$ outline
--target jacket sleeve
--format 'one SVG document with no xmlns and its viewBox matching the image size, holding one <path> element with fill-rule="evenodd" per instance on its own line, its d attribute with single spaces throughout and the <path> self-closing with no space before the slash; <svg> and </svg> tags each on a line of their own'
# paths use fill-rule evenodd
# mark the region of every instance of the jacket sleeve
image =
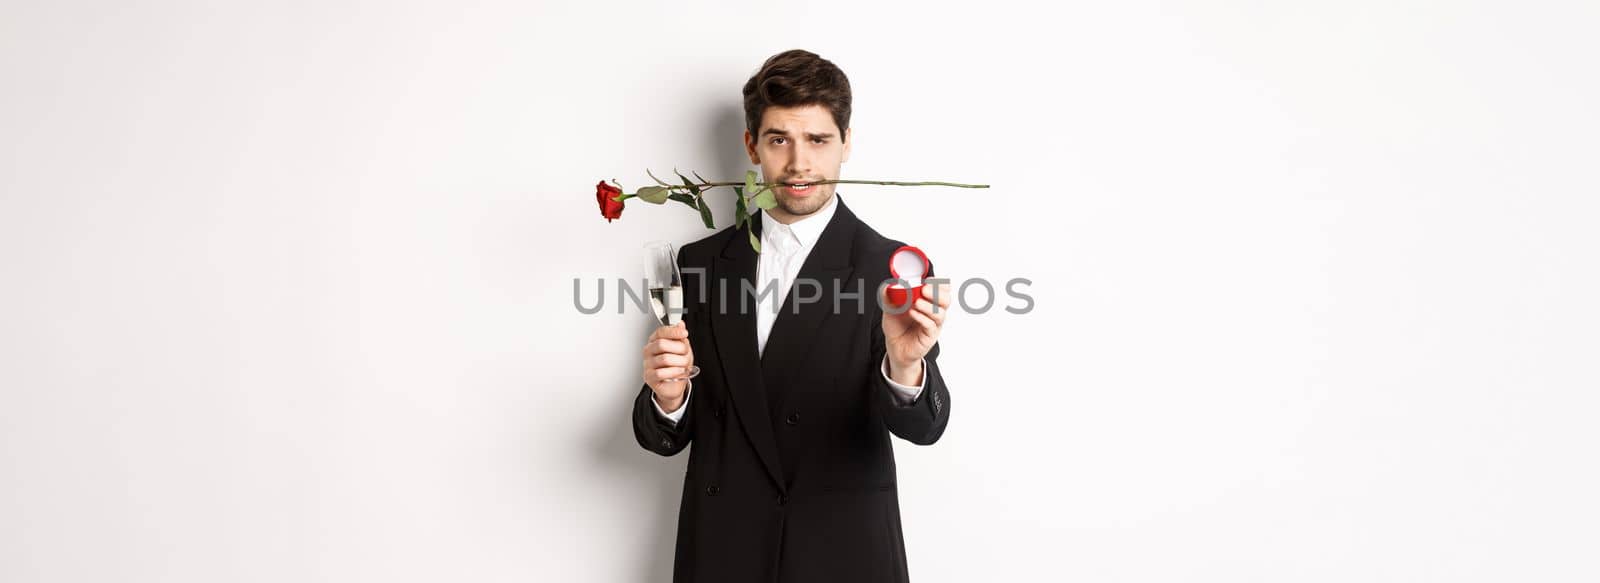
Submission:
<svg viewBox="0 0 1600 583">
<path fill-rule="evenodd" d="M 693 440 L 697 403 L 706 399 L 686 398 L 683 415 L 676 423 L 662 416 L 653 399 L 653 392 L 647 384 L 641 383 L 641 388 L 633 404 L 632 421 L 635 438 L 642 448 L 663 456 L 672 456 L 683 450 Z M 688 308 L 682 318 L 690 332 L 689 339 L 690 345 L 697 357 L 697 365 L 704 367 L 705 363 L 698 361 L 699 356 L 712 353 L 702 349 L 701 343 L 706 341 L 708 330 L 706 325 L 704 300 L 699 292 L 701 268 L 697 274 L 695 270 L 683 271 L 685 304 Z M 679 251 L 680 270 L 686 267 L 686 255 L 690 251 L 686 248 Z M 688 389 L 691 393 L 694 389 L 692 383 Z"/>
<path fill-rule="evenodd" d="M 653 392 L 648 385 L 642 385 L 633 407 L 632 420 L 635 437 L 642 448 L 664 456 L 672 456 L 683 450 L 692 439 L 695 414 L 693 402 L 683 405 L 687 410 L 676 425 L 659 414 L 653 401 Z"/>
<path fill-rule="evenodd" d="M 882 328 L 880 311 L 878 319 L 872 323 L 872 352 L 870 362 L 874 364 L 868 375 L 872 393 L 872 405 L 891 433 L 917 445 L 930 445 L 938 441 L 945 429 L 950 415 L 950 396 L 937 364 L 940 347 L 936 341 L 924 358 L 924 388 L 913 402 L 902 405 L 895 397 L 893 390 L 878 367 L 886 356 L 886 343 Z M 927 275 L 933 276 L 932 264 Z"/>
</svg>

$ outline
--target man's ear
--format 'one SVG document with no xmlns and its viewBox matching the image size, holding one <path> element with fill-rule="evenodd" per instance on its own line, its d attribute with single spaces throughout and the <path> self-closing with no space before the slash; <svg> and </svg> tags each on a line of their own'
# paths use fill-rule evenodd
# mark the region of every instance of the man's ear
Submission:
<svg viewBox="0 0 1600 583">
<path fill-rule="evenodd" d="M 743 137 L 747 153 L 752 164 L 760 165 L 760 160 L 755 148 L 751 133 L 746 129 L 743 133 Z"/>
<path fill-rule="evenodd" d="M 840 163 L 848 162 L 851 149 L 851 144 L 853 143 L 852 132 L 853 128 L 847 128 L 844 132 L 844 149 L 843 156 Z"/>
</svg>

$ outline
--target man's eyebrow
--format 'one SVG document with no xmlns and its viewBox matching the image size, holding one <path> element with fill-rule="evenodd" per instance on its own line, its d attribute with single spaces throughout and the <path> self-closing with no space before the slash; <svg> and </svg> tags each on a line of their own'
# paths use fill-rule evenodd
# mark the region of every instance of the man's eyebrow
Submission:
<svg viewBox="0 0 1600 583">
<path fill-rule="evenodd" d="M 762 136 L 772 135 L 776 135 L 785 137 L 789 137 L 789 132 L 785 130 L 774 128 L 768 128 L 762 132 Z M 831 133 L 817 133 L 807 132 L 806 137 L 814 139 L 829 139 L 835 137 L 835 135 Z"/>
</svg>

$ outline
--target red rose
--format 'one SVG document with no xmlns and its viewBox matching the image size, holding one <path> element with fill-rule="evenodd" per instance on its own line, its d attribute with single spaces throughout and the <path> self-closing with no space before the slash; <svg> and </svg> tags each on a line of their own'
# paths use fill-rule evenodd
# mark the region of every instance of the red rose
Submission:
<svg viewBox="0 0 1600 583">
<path fill-rule="evenodd" d="M 597 200 L 602 215 L 609 222 L 614 219 L 620 218 L 621 213 L 624 208 L 624 202 L 612 199 L 622 194 L 622 190 L 616 186 L 610 185 L 601 180 L 597 185 Z"/>
</svg>

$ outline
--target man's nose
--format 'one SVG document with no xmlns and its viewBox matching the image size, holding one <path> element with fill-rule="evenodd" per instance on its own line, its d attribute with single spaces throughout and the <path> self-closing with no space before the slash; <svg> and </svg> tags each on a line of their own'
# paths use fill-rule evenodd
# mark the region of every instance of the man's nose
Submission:
<svg viewBox="0 0 1600 583">
<path fill-rule="evenodd" d="M 803 151 L 805 149 L 797 149 L 790 158 L 786 173 L 792 177 L 810 177 L 811 157 Z"/>
</svg>

